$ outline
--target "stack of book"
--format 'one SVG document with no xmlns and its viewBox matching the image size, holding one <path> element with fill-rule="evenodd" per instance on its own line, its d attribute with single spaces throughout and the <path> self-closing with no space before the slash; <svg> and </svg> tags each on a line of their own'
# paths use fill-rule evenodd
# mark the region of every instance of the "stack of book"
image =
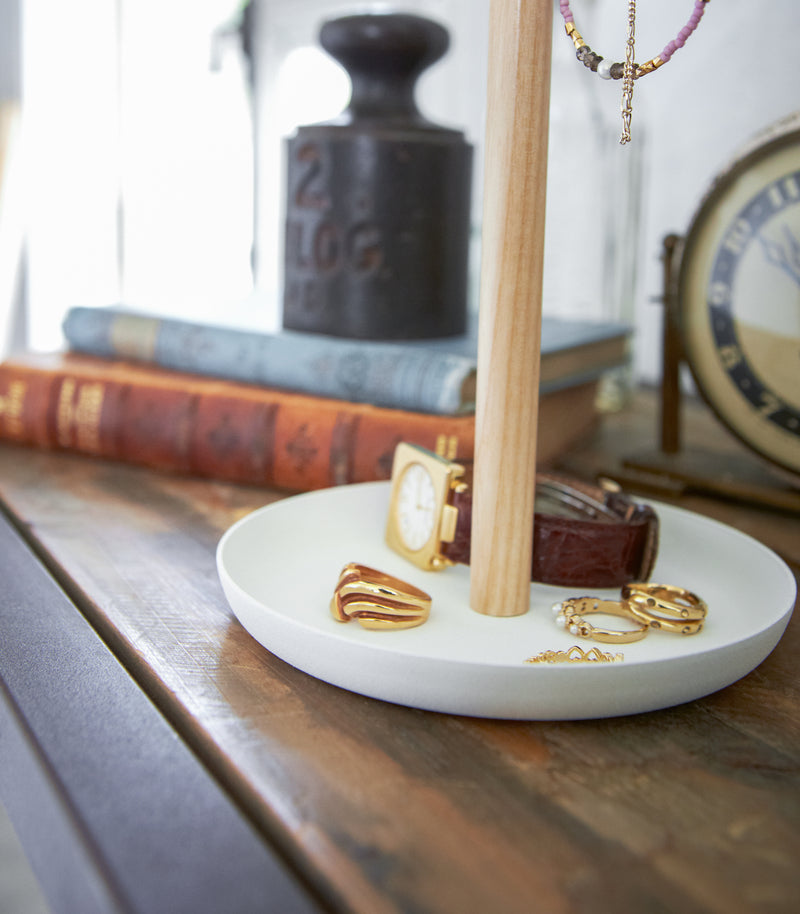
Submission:
<svg viewBox="0 0 800 914">
<path fill-rule="evenodd" d="M 301 491 L 336 485 L 389 478 L 396 443 L 407 440 L 465 462 L 474 458 L 476 347 L 475 338 L 407 343 L 375 343 L 296 333 L 267 334 L 149 316 L 114 308 L 73 308 L 66 317 L 64 331 L 70 349 L 66 353 L 17 355 L 0 364 L 0 438 L 25 445 L 64 450 L 208 478 Z M 596 389 L 602 373 L 627 361 L 628 330 L 622 325 L 547 319 L 543 322 L 537 465 L 548 465 L 587 435 L 597 422 Z"/>
</svg>

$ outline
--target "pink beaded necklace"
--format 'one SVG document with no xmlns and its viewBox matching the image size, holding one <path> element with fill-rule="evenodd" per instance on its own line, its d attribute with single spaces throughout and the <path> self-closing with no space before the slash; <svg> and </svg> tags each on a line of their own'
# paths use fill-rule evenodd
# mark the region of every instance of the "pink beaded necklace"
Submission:
<svg viewBox="0 0 800 914">
<path fill-rule="evenodd" d="M 636 0 L 629 0 L 628 9 L 628 25 L 626 47 L 626 59 L 624 63 L 612 63 L 596 53 L 587 45 L 574 23 L 574 19 L 569 0 L 560 0 L 560 10 L 565 23 L 566 33 L 575 46 L 577 57 L 585 66 L 605 79 L 623 79 L 623 91 L 621 107 L 623 127 L 620 143 L 627 143 L 631 140 L 630 128 L 632 105 L 633 81 L 652 72 L 670 60 L 675 51 L 682 47 L 699 23 L 710 0 L 695 0 L 692 13 L 685 25 L 674 39 L 669 42 L 659 54 L 640 66 L 634 62 Z"/>
</svg>

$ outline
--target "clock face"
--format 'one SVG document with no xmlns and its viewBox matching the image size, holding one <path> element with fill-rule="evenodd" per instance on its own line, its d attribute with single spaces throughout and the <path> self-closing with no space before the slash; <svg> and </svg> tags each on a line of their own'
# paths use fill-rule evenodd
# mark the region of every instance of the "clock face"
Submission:
<svg viewBox="0 0 800 914">
<path fill-rule="evenodd" d="M 686 239 L 679 282 L 680 317 L 686 356 L 701 393 L 725 424 L 753 450 L 784 468 L 800 474 L 800 131 L 773 138 L 752 152 L 720 178 L 699 212 Z"/>
<path fill-rule="evenodd" d="M 437 519 L 437 495 L 431 475 L 425 467 L 418 463 L 412 463 L 405 470 L 399 484 L 396 505 L 396 515 L 398 531 L 405 546 L 412 551 L 418 551 L 426 545 L 434 533 Z"/>
</svg>

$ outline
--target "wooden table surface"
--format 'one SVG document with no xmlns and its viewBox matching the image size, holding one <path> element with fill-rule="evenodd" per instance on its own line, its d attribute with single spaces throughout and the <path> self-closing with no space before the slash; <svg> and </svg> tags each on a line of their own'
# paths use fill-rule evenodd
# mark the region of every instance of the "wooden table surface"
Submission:
<svg viewBox="0 0 800 914">
<path fill-rule="evenodd" d="M 800 906 L 800 620 L 793 618 L 779 646 L 754 673 L 712 696 L 672 709 L 620 719 L 573 722 L 511 722 L 455 717 L 390 705 L 335 688 L 290 667 L 256 643 L 235 620 L 218 583 L 214 552 L 222 532 L 243 515 L 281 496 L 276 492 L 160 475 L 132 467 L 5 446 L 0 449 L 0 498 L 12 523 L 139 686 L 188 745 L 252 830 L 308 893 L 311 909 L 374 914 L 389 912 L 789 912 Z M 595 440 L 566 463 L 574 470 L 611 472 L 618 454 L 654 443 L 654 400 L 642 395 L 634 406 L 607 419 Z M 797 516 L 693 495 L 675 501 L 751 532 L 800 570 L 800 524 Z M 716 435 L 716 426 L 702 409 L 692 414 L 694 432 Z M 107 801 L 126 806 L 124 793 Z"/>
</svg>

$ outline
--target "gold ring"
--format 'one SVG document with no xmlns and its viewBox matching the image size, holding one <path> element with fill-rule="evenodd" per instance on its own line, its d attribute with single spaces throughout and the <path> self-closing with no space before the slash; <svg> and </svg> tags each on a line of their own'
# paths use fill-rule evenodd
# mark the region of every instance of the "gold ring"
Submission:
<svg viewBox="0 0 800 914">
<path fill-rule="evenodd" d="M 641 608 L 639 603 L 629 599 L 628 604 L 634 616 L 654 630 L 661 630 L 686 635 L 697 634 L 703 627 L 704 619 L 686 620 L 679 620 L 662 617 Z"/>
<path fill-rule="evenodd" d="M 555 616 L 556 624 L 569 630 L 572 634 L 602 642 L 613 643 L 628 643 L 640 640 L 646 636 L 650 626 L 633 613 L 627 602 L 623 601 L 602 600 L 592 597 L 576 597 L 553 605 L 552 609 Z M 584 620 L 582 616 L 598 613 L 626 618 L 636 623 L 637 627 L 633 629 L 617 630 L 602 628 L 591 624 Z"/>
<path fill-rule="evenodd" d="M 675 586 L 636 582 L 622 586 L 622 596 L 628 603 L 633 613 L 641 620 L 647 622 L 652 629 L 661 630 L 687 635 L 695 634 L 701 630 L 708 611 L 707 603 L 690 591 Z"/>
<path fill-rule="evenodd" d="M 595 647 L 585 651 L 579 645 L 574 645 L 567 650 L 545 650 L 534 656 L 526 659 L 525 662 L 533 664 L 538 663 L 580 663 L 584 662 L 595 663 L 608 663 L 621 662 L 625 659 L 622 653 L 613 654 L 609 652 L 604 652 Z"/>
<path fill-rule="evenodd" d="M 622 598 L 631 601 L 635 600 L 642 610 L 658 613 L 665 616 L 681 620 L 696 620 L 705 618 L 708 611 L 707 603 L 694 593 L 681 587 L 645 582 L 631 582 L 622 587 Z"/>
<path fill-rule="evenodd" d="M 338 622 L 347 622 L 355 618 L 364 628 L 376 631 L 406 629 L 421 625 L 428 619 L 432 601 L 428 594 L 408 583 L 370 567 L 356 563 L 348 563 L 341 571 L 330 605 L 331 614 Z"/>
</svg>

